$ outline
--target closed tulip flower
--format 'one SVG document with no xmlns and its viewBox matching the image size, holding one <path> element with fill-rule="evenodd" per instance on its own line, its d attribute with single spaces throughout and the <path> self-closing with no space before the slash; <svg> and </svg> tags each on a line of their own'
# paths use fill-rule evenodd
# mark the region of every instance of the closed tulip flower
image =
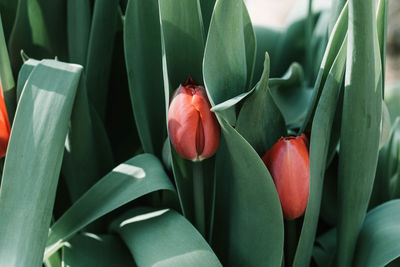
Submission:
<svg viewBox="0 0 400 267">
<path fill-rule="evenodd" d="M 6 108 L 3 94 L 2 89 L 0 84 L 0 157 L 4 157 L 6 153 L 7 148 L 10 135 L 10 126 L 7 112 Z"/>
<path fill-rule="evenodd" d="M 168 113 L 168 128 L 169 134 L 172 144 L 179 155 L 186 159 L 194 161 L 200 161 L 212 156 L 216 151 L 218 147 L 220 139 L 220 127 L 215 115 L 210 111 L 211 105 L 208 99 L 204 87 L 198 85 L 189 77 L 184 84 L 179 86 L 173 94 Z"/>
<path fill-rule="evenodd" d="M 262 159 L 271 174 L 275 184 L 280 200 L 284 217 L 287 219 L 294 219 L 300 217 L 304 212 L 307 205 L 309 193 L 309 182 L 310 178 L 309 173 L 309 162 L 308 139 L 303 133 L 301 136 L 293 137 L 280 138 L 276 144 L 269 150 L 265 154 Z"/>
</svg>

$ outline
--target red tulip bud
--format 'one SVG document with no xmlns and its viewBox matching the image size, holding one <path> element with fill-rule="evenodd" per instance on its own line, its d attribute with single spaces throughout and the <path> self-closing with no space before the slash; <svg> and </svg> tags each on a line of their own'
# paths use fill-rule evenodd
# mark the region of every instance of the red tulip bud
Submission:
<svg viewBox="0 0 400 267">
<path fill-rule="evenodd" d="M 1 85 L 0 86 L 0 157 L 4 157 L 6 153 L 7 148 L 10 135 L 10 126 L 6 107 L 2 90 Z"/>
<path fill-rule="evenodd" d="M 310 177 L 309 172 L 309 162 L 308 139 L 303 133 L 301 136 L 293 137 L 280 138 L 276 144 L 264 155 L 262 159 L 272 176 L 280 199 L 284 217 L 287 219 L 294 219 L 301 216 L 304 212 L 307 205 L 309 193 L 309 181 Z"/>
<path fill-rule="evenodd" d="M 211 106 L 204 87 L 195 84 L 192 78 L 188 78 L 186 82 L 178 87 L 173 94 L 168 113 L 168 129 L 170 138 L 173 145 L 178 154 L 184 158 L 194 161 L 200 161 L 213 155 L 216 151 L 218 147 L 220 139 L 220 127 L 215 115 L 210 110 Z"/>
</svg>

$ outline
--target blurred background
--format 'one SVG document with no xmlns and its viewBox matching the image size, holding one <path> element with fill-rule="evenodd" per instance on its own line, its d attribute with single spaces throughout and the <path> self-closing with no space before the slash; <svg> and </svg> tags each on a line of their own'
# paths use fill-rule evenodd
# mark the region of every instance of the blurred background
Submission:
<svg viewBox="0 0 400 267">
<path fill-rule="evenodd" d="M 389 10 L 387 42 L 386 75 L 386 80 L 389 92 L 393 87 L 400 88 L 400 0 L 389 0 Z M 284 27 L 287 18 L 293 10 L 293 7 L 300 1 L 292 0 L 245 0 L 249 12 L 254 25 L 267 25 L 271 27 L 279 29 Z M 330 7 L 331 0 L 313 0 L 313 8 L 318 10 Z"/>
</svg>

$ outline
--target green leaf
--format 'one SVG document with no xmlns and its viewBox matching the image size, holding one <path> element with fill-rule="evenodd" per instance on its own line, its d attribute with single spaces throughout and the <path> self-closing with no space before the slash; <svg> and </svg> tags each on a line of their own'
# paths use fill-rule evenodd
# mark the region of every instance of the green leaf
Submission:
<svg viewBox="0 0 400 267">
<path fill-rule="evenodd" d="M 377 19 L 377 28 L 380 51 L 380 52 L 382 71 L 382 94 L 384 94 L 385 87 L 385 83 L 386 61 L 386 49 L 387 31 L 388 9 L 388 0 L 380 0 L 378 5 L 377 16 L 376 21 Z"/>
<path fill-rule="evenodd" d="M 338 193 L 339 207 L 337 261 L 338 266 L 351 266 L 353 256 L 359 231 L 363 222 L 372 190 L 377 165 L 380 133 L 382 94 L 382 73 L 376 22 L 374 14 L 374 1 L 363 2 L 351 0 L 349 4 L 349 20 L 347 62 L 340 143 Z"/>
<path fill-rule="evenodd" d="M 341 13 L 347 2 L 347 0 L 333 0 L 330 14 L 329 30 L 329 34 L 331 34 L 336 23 L 339 18 Z"/>
<path fill-rule="evenodd" d="M 94 7 L 87 50 L 86 69 L 87 87 L 89 99 L 93 105 L 101 120 L 104 122 L 105 120 L 107 104 L 107 98 L 109 86 L 109 80 L 112 57 L 112 53 L 114 45 L 115 35 L 116 29 L 118 1 L 112 0 L 95 0 Z"/>
<path fill-rule="evenodd" d="M 244 138 L 224 120 L 217 113 L 223 134 L 216 160 L 216 192 L 214 233 L 212 243 L 214 248 L 224 265 L 230 266 L 234 265 L 241 266 L 280 266 L 283 255 L 283 242 L 284 238 L 283 217 L 280 203 L 274 183 L 267 169 L 256 152 Z"/>
<path fill-rule="evenodd" d="M 17 88 L 16 92 L 17 100 L 19 101 L 21 95 L 24 87 L 25 87 L 25 84 L 33 70 L 40 62 L 40 61 L 32 59 L 30 59 L 26 61 L 21 68 L 18 75 Z"/>
<path fill-rule="evenodd" d="M 209 26 L 212 14 L 215 4 L 216 0 L 199 0 L 200 2 L 202 14 L 202 18 L 204 25 L 205 32 L 207 33 L 208 31 Z"/>
<path fill-rule="evenodd" d="M 6 42 L 8 42 L 10 35 L 12 29 L 14 25 L 16 15 L 18 3 L 19 1 L 0 0 L 0 12 L 2 16 L 2 21 L 4 24 L 4 33 Z"/>
<path fill-rule="evenodd" d="M 67 29 L 65 17 L 66 17 L 66 0 L 56 0 L 52 1 L 42 0 L 19 0 L 14 24 L 9 41 L 9 50 L 12 68 L 14 73 L 17 73 L 22 64 L 20 53 L 22 49 L 31 57 L 40 59 L 45 58 L 52 58 L 56 57 L 60 60 L 67 61 L 67 56 L 68 52 L 67 45 Z"/>
<path fill-rule="evenodd" d="M 168 190 L 173 191 L 174 189 L 159 160 L 154 156 L 150 154 L 142 154 L 131 159 L 119 165 L 111 172 L 104 177 L 91 188 L 67 210 L 61 218 L 51 227 L 47 244 L 45 258 L 46 258 L 56 251 L 59 247 L 75 233 L 95 220 L 115 209 L 139 197 L 158 190 Z"/>
<path fill-rule="evenodd" d="M 347 43 L 347 39 L 345 39 L 334 62 L 326 80 L 315 113 L 312 125 L 310 141 L 310 190 L 307 208 L 306 210 L 300 237 L 296 252 L 293 266 L 309 266 L 312 254 L 313 246 L 317 229 L 322 195 L 323 185 L 329 147 L 332 127 L 336 112 L 337 105 L 342 85 L 345 69 Z"/>
<path fill-rule="evenodd" d="M 400 227 L 399 223 L 400 217 L 400 200 L 396 199 L 385 203 L 368 212 L 358 238 L 353 265 L 351 266 L 383 266 L 387 264 L 400 256 L 400 243 L 398 242 L 400 238 Z"/>
<path fill-rule="evenodd" d="M 278 58 L 276 52 L 278 48 L 277 44 L 281 34 L 283 34 L 283 31 L 276 29 L 267 27 L 267 25 L 254 25 L 254 30 L 257 44 L 256 45 L 256 56 L 254 72 L 254 77 L 252 86 L 254 86 L 259 79 L 260 79 L 262 75 L 264 62 L 265 58 L 266 51 L 269 55 L 271 63 L 271 67 L 278 63 L 274 62 L 282 59 Z"/>
<path fill-rule="evenodd" d="M 24 88 L 17 110 L 8 148 L 0 192 L 0 245 L 0 266 L 37 266 L 41 265 L 51 217 L 59 174 L 64 150 L 64 144 L 68 128 L 68 124 L 74 101 L 75 94 L 82 70 L 80 66 L 67 64 L 51 60 L 44 60 L 37 65 L 32 72 Z"/>
<path fill-rule="evenodd" d="M 128 247 L 138 266 L 222 266 L 212 250 L 207 243 L 191 224 L 183 217 L 175 211 L 169 209 L 157 210 L 151 208 L 139 207 L 126 212 L 112 223 L 111 229 L 118 233 Z"/>
<path fill-rule="evenodd" d="M 160 15 L 162 39 L 164 84 L 165 102 L 166 107 L 168 108 L 170 100 L 169 98 L 173 91 L 190 76 L 194 78 L 199 84 L 203 83 L 202 76 L 202 63 L 204 51 L 204 31 L 202 22 L 200 6 L 198 0 L 164 0 L 159 2 Z M 179 156 L 170 144 L 172 156 L 172 166 L 180 203 L 183 214 L 189 221 L 194 222 L 195 206 L 193 199 L 193 162 L 184 159 Z M 214 168 L 214 157 L 203 162 L 208 167 L 203 167 L 205 187 L 212 191 Z M 207 206 L 205 211 L 208 224 L 210 224 L 212 207 Z M 210 200 L 213 193 L 205 191 L 206 197 L 208 194 Z M 181 15 L 176 16 L 177 12 Z"/>
<path fill-rule="evenodd" d="M 106 267 L 113 266 L 117 267 L 136 266 L 134 260 L 130 254 L 130 252 L 120 239 L 116 236 L 108 234 L 96 235 L 92 233 L 81 233 L 83 234 L 78 234 L 69 240 L 63 248 L 63 259 L 62 257 L 63 266 L 91 266 Z"/>
<path fill-rule="evenodd" d="M 329 40 L 325 50 L 324 56 L 322 60 L 320 69 L 316 80 L 314 86 L 311 102 L 308 106 L 307 114 L 301 128 L 299 132 L 304 132 L 311 127 L 312 119 L 314 115 L 321 92 L 333 63 L 339 51 L 345 37 L 347 33 L 348 17 L 348 5 L 346 4 L 343 8 L 341 13 L 329 38 Z"/>
<path fill-rule="evenodd" d="M 136 125 L 143 148 L 146 153 L 161 155 L 162 143 L 166 136 L 165 117 L 165 104 L 164 99 L 161 52 L 161 37 L 159 21 L 158 0 L 129 0 L 126 10 L 124 28 L 124 40 L 125 58 L 129 84 L 129 88 L 133 111 L 135 115 Z"/>
<path fill-rule="evenodd" d="M 68 188 L 70 199 L 74 202 L 114 166 L 114 162 L 110 143 L 104 128 L 94 109 L 90 105 L 87 94 L 85 74 L 83 74 L 79 87 L 71 116 L 71 120 L 65 146 L 66 150 L 64 156 L 62 168 L 62 173 Z"/>
<path fill-rule="evenodd" d="M 168 82 L 169 91 L 167 97 L 171 96 L 174 90 L 190 76 L 199 84 L 203 84 L 202 65 L 204 50 L 204 31 L 202 21 L 200 6 L 198 0 L 164 0 L 159 2 L 163 52 L 165 57 L 166 64 L 164 82 Z"/>
<path fill-rule="evenodd" d="M 337 233 L 336 228 L 334 228 L 330 230 L 319 236 L 316 241 L 317 244 L 314 248 L 313 253 L 313 257 L 315 261 L 319 267 L 328 267 L 333 266 L 336 246 L 336 237 Z"/>
<path fill-rule="evenodd" d="M 399 177 L 400 171 L 400 125 L 400 118 L 397 117 L 393 125 L 387 142 L 382 148 L 379 153 L 379 156 L 377 170 L 370 202 L 370 207 L 374 207 L 382 203 L 391 199 L 400 197 L 399 192 L 395 193 L 400 189 L 400 181 Z"/>
<path fill-rule="evenodd" d="M 84 66 L 86 65 L 88 45 L 89 41 L 91 20 L 91 15 L 90 0 L 67 0 L 67 24 L 68 44 L 68 48 L 69 58 L 70 62 L 76 63 Z"/>
<path fill-rule="evenodd" d="M 271 66 L 271 74 L 273 77 L 282 76 L 286 70 L 292 62 L 302 62 L 306 59 L 305 55 L 306 41 L 307 11 L 307 7 L 308 1 L 297 1 L 295 7 L 292 8 L 292 11 L 289 15 L 286 24 L 287 25 L 285 29 L 279 36 L 276 47 L 274 65 Z"/>
<path fill-rule="evenodd" d="M 269 83 L 271 94 L 276 104 L 279 108 L 285 120 L 286 124 L 289 128 L 298 128 L 305 119 L 307 111 L 313 91 L 303 87 L 304 76 L 302 67 L 298 63 L 294 62 L 290 67 L 285 75 L 281 78 L 271 78 Z"/>
<path fill-rule="evenodd" d="M 308 69 L 308 72 L 306 76 L 307 85 L 314 84 L 318 75 L 323 57 L 329 40 L 328 29 L 329 26 L 330 10 L 326 10 L 321 12 L 317 21 L 311 37 L 311 41 L 310 46 L 306 48 Z"/>
<path fill-rule="evenodd" d="M 253 93 L 245 100 L 239 114 L 236 126 L 236 129 L 256 151 L 259 155 L 263 156 L 266 151 L 273 146 L 280 137 L 286 136 L 287 132 L 284 119 L 272 97 L 268 87 L 269 69 L 269 57 L 266 53 L 263 74 Z"/>
<path fill-rule="evenodd" d="M 16 92 L 14 79 L 13 74 L 11 69 L 10 60 L 8 53 L 4 32 L 3 30 L 2 17 L 0 17 L 0 80 L 2 91 L 4 96 L 5 102 L 7 109 L 8 117 L 11 124 L 14 118 L 17 103 L 16 98 Z"/>
<path fill-rule="evenodd" d="M 256 49 L 255 36 L 247 10 L 242 0 L 217 0 L 211 20 L 205 51 L 203 66 L 204 80 L 212 105 L 221 103 L 244 92 L 248 91 L 251 87 L 254 67 Z"/>
</svg>

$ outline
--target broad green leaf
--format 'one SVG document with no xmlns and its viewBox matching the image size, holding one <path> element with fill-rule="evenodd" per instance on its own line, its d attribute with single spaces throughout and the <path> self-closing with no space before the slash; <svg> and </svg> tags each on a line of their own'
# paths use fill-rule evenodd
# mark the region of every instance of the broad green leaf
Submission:
<svg viewBox="0 0 400 267">
<path fill-rule="evenodd" d="M 374 181 L 378 157 L 382 103 L 382 73 L 376 22 L 374 11 L 375 1 L 364 2 L 351 0 L 349 4 L 349 20 L 346 74 L 340 143 L 338 193 L 339 207 L 338 230 L 338 242 L 336 258 L 338 266 L 351 266 L 353 256 L 359 231 L 364 220 Z"/>
<path fill-rule="evenodd" d="M 133 111 L 135 115 L 136 125 L 143 149 L 146 153 L 161 154 L 162 143 L 166 136 L 165 117 L 165 106 L 164 99 L 161 52 L 161 37 L 158 6 L 158 0 L 129 0 L 126 10 L 124 28 L 124 40 L 125 58 L 129 84 L 129 88 Z"/>
<path fill-rule="evenodd" d="M 0 15 L 0 80 L 2 91 L 4 96 L 5 102 L 7 109 L 8 117 L 11 125 L 13 120 L 15 113 L 17 103 L 16 98 L 16 88 L 12 71 L 11 69 L 10 60 L 8 53 L 3 27 L 2 18 Z"/>
<path fill-rule="evenodd" d="M 174 188 L 165 172 L 161 164 L 156 157 L 150 154 L 142 154 L 131 159 L 119 165 L 115 168 L 92 187 L 66 211 L 62 217 L 51 227 L 47 244 L 45 258 L 46 258 L 56 251 L 66 241 L 75 233 L 95 220 L 115 209 L 137 198 L 157 190 L 174 190 Z"/>
<path fill-rule="evenodd" d="M 307 105 L 308 108 L 305 119 L 299 132 L 304 132 L 311 127 L 312 120 L 314 115 L 321 92 L 333 63 L 339 51 L 345 37 L 347 33 L 348 15 L 348 5 L 346 4 L 343 8 L 341 13 L 329 38 L 321 64 L 321 66 L 317 78 L 315 82 L 311 100 L 311 104 Z"/>
<path fill-rule="evenodd" d="M 212 243 L 223 264 L 229 266 L 280 266 L 283 255 L 283 242 L 284 238 L 283 219 L 280 202 L 273 181 L 260 157 L 245 139 L 223 119 L 219 118 L 223 133 L 216 161 L 216 189 L 214 233 Z"/>
<path fill-rule="evenodd" d="M 368 212 L 357 241 L 357 245 L 354 256 L 354 260 L 352 266 L 361 266 L 365 267 L 370 266 L 383 266 L 394 260 L 400 256 L 400 227 L 399 223 L 400 217 L 400 200 L 396 199 L 385 203 Z"/>
<path fill-rule="evenodd" d="M 91 15 L 90 0 L 67 0 L 67 23 L 68 45 L 69 61 L 75 63 L 85 66 L 86 64 L 89 39 L 90 33 Z"/>
<path fill-rule="evenodd" d="M 18 3 L 17 13 L 15 19 L 15 23 L 13 27 L 9 41 L 9 49 L 11 64 L 14 73 L 17 73 L 23 63 L 21 59 L 20 52 L 22 49 L 31 57 L 40 59 L 45 58 L 52 58 L 56 57 L 60 60 L 68 61 L 67 54 L 67 29 L 65 17 L 66 17 L 66 0 L 55 0 L 51 1 L 43 0 L 20 0 Z"/>
<path fill-rule="evenodd" d="M 159 4 L 163 51 L 166 62 L 166 73 L 168 76 L 163 79 L 169 82 L 169 92 L 168 97 L 172 95 L 173 91 L 190 76 L 199 84 L 203 84 L 202 65 L 204 50 L 204 31 L 201 14 L 200 5 L 198 0 L 161 0 Z"/>
<path fill-rule="evenodd" d="M 265 56 L 264 70 L 260 80 L 256 86 L 254 91 L 244 102 L 239 114 L 236 126 L 237 132 L 241 134 L 261 157 L 267 150 L 273 146 L 280 137 L 286 136 L 287 132 L 284 119 L 271 95 L 268 85 L 269 71 L 269 57 L 267 53 Z"/>
<path fill-rule="evenodd" d="M 112 57 L 112 52 L 114 45 L 115 35 L 116 29 L 118 1 L 114 0 L 95 0 L 94 5 L 93 14 L 91 24 L 90 33 L 87 51 L 87 56 L 85 68 L 86 72 L 86 83 L 88 94 L 88 98 L 93 105 L 101 120 L 104 122 L 106 114 L 108 89 L 109 89 L 109 80 Z"/>
<path fill-rule="evenodd" d="M 65 146 L 65 150 L 62 168 L 62 173 L 69 192 L 70 199 L 74 202 L 104 175 L 112 169 L 114 162 L 111 147 L 107 135 L 103 126 L 95 111 L 89 102 L 87 94 L 85 76 L 83 74 L 79 87 L 71 116 L 70 124 Z"/>
<path fill-rule="evenodd" d="M 312 251 L 317 229 L 323 188 L 324 176 L 325 172 L 332 127 L 335 115 L 345 70 L 347 42 L 346 38 L 334 62 L 323 87 L 313 120 L 310 141 L 310 190 L 307 208 L 305 214 L 302 228 L 293 266 L 309 266 L 311 261 Z"/>
<path fill-rule="evenodd" d="M 242 0 L 217 0 L 211 20 L 205 50 L 203 66 L 204 80 L 212 105 L 221 103 L 244 92 L 248 91 L 251 87 L 254 67 L 256 49 L 255 36 L 247 10 Z"/>
<path fill-rule="evenodd" d="M 212 250 L 207 243 L 191 224 L 183 217 L 175 211 L 169 209 L 159 210 L 144 207 L 140 207 L 131 210 L 123 214 L 112 223 L 111 229 L 118 233 L 128 247 L 138 266 L 222 266 Z"/>
<path fill-rule="evenodd" d="M 69 120 L 82 70 L 80 66 L 67 64 L 51 60 L 43 60 L 35 67 L 25 85 L 17 110 L 8 148 L 0 191 L 0 262 L 0 266 L 37 266 L 41 265 L 51 217 L 57 184 L 61 166 Z"/>
<path fill-rule="evenodd" d="M 112 266 L 119 267 L 136 266 L 134 260 L 129 251 L 120 238 L 116 236 L 108 234 L 97 235 L 92 233 L 86 233 L 77 234 L 67 242 L 63 248 L 63 266 L 88 266 L 107 267 Z"/>
<path fill-rule="evenodd" d="M 385 266 L 400 256 L 400 244 L 398 241 L 400 237 L 400 226 L 398 223 L 400 216 L 400 200 L 396 199 L 387 202 L 373 209 L 367 213 L 359 235 L 353 261 L 351 266 Z M 317 246 L 314 250 L 313 256 L 319 266 L 332 266 L 336 248 L 336 228 L 334 228 L 317 238 Z"/>
<path fill-rule="evenodd" d="M 290 67 L 285 75 L 281 78 L 271 78 L 269 84 L 271 94 L 276 104 L 280 110 L 285 120 L 286 124 L 289 128 L 298 128 L 305 119 L 307 111 L 312 95 L 313 91 L 306 88 L 303 85 L 304 76 L 302 67 L 298 63 L 294 62 Z"/>
</svg>

